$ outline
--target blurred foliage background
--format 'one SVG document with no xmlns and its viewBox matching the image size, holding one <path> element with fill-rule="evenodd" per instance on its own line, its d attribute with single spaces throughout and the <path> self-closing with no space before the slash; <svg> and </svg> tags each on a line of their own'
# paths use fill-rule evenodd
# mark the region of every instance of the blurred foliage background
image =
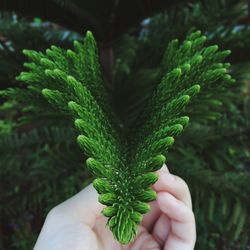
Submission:
<svg viewBox="0 0 250 250">
<path fill-rule="evenodd" d="M 157 66 L 161 60 L 167 43 L 174 38 L 183 39 L 192 31 L 199 29 L 208 36 L 208 43 L 217 44 L 223 49 L 230 49 L 232 53 L 229 58 L 231 65 L 231 73 L 237 82 L 229 87 L 218 97 L 224 104 L 218 108 L 215 104 L 214 109 L 208 110 L 205 105 L 197 106 L 197 115 L 191 117 L 191 122 L 185 133 L 177 139 L 176 143 L 169 153 L 168 164 L 170 171 L 182 177 L 188 184 L 191 190 L 197 223 L 198 236 L 196 249 L 207 250 L 213 249 L 226 250 L 249 249 L 250 221 L 250 94 L 250 28 L 249 5 L 244 0 L 173 1 L 149 0 L 125 1 L 113 0 L 107 1 L 49 0 L 43 1 L 15 0 L 2 0 L 0 4 L 0 91 L 9 87 L 22 86 L 14 79 L 23 69 L 23 60 L 22 49 L 44 50 L 53 44 L 70 49 L 74 40 L 82 40 L 86 30 L 92 30 L 97 38 L 100 52 L 100 58 L 107 85 L 112 97 L 111 102 L 125 125 L 130 126 L 141 110 L 147 99 L 151 95 L 158 70 Z M 25 111 L 20 103 L 0 98 L 0 249 L 32 249 L 48 211 L 56 205 L 76 193 L 91 181 L 91 177 L 82 162 L 84 158 L 75 142 L 75 132 L 67 119 L 54 113 L 43 112 L 32 119 L 24 115 Z M 202 118 L 204 113 L 209 114 L 209 120 Z"/>
</svg>

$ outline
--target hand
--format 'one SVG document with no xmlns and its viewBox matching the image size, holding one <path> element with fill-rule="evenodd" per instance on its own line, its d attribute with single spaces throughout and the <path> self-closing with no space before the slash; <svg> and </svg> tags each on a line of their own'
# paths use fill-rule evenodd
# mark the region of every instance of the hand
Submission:
<svg viewBox="0 0 250 250">
<path fill-rule="evenodd" d="M 35 250 L 161 250 L 193 250 L 196 238 L 195 220 L 192 210 L 191 198 L 189 190 L 185 182 L 180 178 L 169 173 L 168 168 L 164 166 L 158 171 L 159 179 L 152 187 L 157 193 L 157 200 L 151 203 L 151 211 L 145 215 L 139 228 L 137 237 L 131 244 L 124 246 L 115 241 L 111 232 L 105 226 L 108 219 L 100 214 L 104 206 L 98 202 L 98 195 L 94 188 L 90 185 L 76 195 L 57 206 L 49 213 L 36 243 Z"/>
</svg>

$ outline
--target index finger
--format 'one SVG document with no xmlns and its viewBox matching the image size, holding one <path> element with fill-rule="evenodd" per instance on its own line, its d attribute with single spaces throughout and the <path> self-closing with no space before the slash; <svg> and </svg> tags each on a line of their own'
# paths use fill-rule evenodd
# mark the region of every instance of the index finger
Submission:
<svg viewBox="0 0 250 250">
<path fill-rule="evenodd" d="M 153 189 L 158 193 L 159 192 L 167 192 L 171 194 L 179 200 L 183 202 L 188 208 L 192 209 L 192 204 L 191 197 L 188 186 L 187 185 L 185 181 L 179 177 L 170 173 L 166 165 L 164 165 L 161 169 L 157 171 L 159 177 L 157 182 L 153 185 Z"/>
</svg>

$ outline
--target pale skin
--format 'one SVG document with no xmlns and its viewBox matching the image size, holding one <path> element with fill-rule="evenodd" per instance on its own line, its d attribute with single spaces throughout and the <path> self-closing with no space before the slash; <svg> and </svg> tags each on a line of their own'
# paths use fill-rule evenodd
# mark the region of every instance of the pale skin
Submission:
<svg viewBox="0 0 250 250">
<path fill-rule="evenodd" d="M 74 196 L 52 209 L 48 215 L 34 248 L 36 250 L 132 250 L 193 250 L 195 244 L 196 238 L 195 219 L 192 210 L 191 196 L 187 185 L 180 177 L 170 174 L 165 164 L 158 172 L 159 178 L 157 182 L 153 185 L 153 189 L 157 192 L 157 200 L 150 203 L 151 211 L 145 215 L 142 222 L 138 228 L 138 233 L 136 239 L 130 244 L 126 246 L 120 244 L 114 239 L 112 234 L 106 226 L 107 218 L 101 215 L 101 210 L 105 207 L 98 202 L 98 195 L 91 184 Z"/>
</svg>

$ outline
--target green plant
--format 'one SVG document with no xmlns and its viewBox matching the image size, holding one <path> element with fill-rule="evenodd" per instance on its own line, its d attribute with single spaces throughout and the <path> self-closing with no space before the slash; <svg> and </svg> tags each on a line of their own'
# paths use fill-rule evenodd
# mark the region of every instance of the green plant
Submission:
<svg viewBox="0 0 250 250">
<path fill-rule="evenodd" d="M 59 110 L 62 116 L 73 121 L 79 134 L 77 138 L 78 144 L 90 158 L 87 159 L 87 166 L 95 177 L 94 186 L 99 194 L 99 201 L 107 206 L 102 213 L 109 218 L 108 225 L 117 240 L 124 244 L 131 242 L 135 238 L 137 225 L 142 219 L 142 214 L 147 213 L 150 208 L 147 203 L 155 199 L 157 194 L 149 187 L 158 180 L 155 172 L 166 160 L 165 156 L 169 147 L 174 143 L 174 138 L 187 126 L 189 119 L 185 114 L 196 116 L 200 114 L 203 120 L 214 119 L 218 116 L 222 103 L 214 97 L 212 93 L 222 93 L 229 84 L 235 82 L 228 73 L 229 64 L 223 62 L 229 51 L 218 51 L 218 46 L 205 46 L 206 37 L 198 31 L 189 35 L 183 43 L 173 40 L 167 47 L 160 66 L 157 70 L 155 79 L 158 83 L 147 103 L 132 125 L 126 127 L 117 117 L 110 104 L 110 98 L 101 75 L 97 49 L 95 41 L 91 33 L 87 32 L 84 42 L 74 42 L 74 50 L 66 50 L 53 46 L 44 53 L 24 49 L 24 54 L 32 61 L 23 65 L 29 70 L 22 73 L 17 79 L 27 84 L 27 89 L 8 89 L 1 92 L 2 96 L 11 98 L 18 102 L 30 105 L 26 116 L 30 119 L 36 112 L 45 113 L 54 112 Z M 206 109 L 195 110 L 202 103 L 206 104 Z M 208 107 L 215 109 L 211 112 Z"/>
</svg>

